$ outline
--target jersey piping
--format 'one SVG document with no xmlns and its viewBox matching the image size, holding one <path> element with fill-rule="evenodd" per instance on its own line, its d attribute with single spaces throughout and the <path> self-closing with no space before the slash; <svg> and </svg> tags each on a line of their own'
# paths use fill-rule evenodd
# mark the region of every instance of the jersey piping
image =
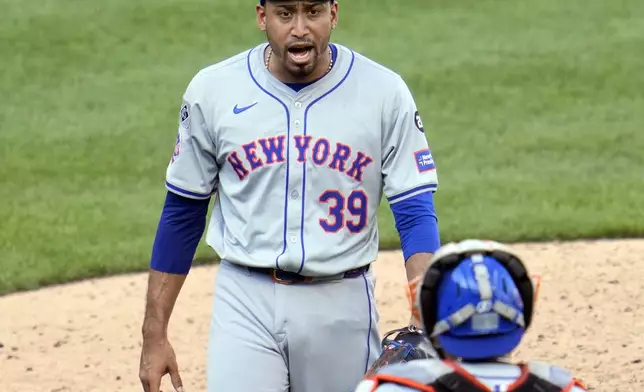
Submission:
<svg viewBox="0 0 644 392">
<path fill-rule="evenodd" d="M 419 194 L 431 191 L 432 192 L 437 190 L 437 184 L 425 184 L 427 185 L 422 185 L 404 192 L 398 194 L 387 199 L 390 204 L 401 201 Z"/>
<path fill-rule="evenodd" d="M 251 66 L 251 56 L 254 50 L 250 50 L 247 56 L 247 66 L 249 75 L 258 88 L 262 90 L 266 94 L 276 100 L 284 108 L 286 116 L 287 140 L 290 140 L 290 113 L 286 104 L 276 96 L 263 87 L 257 80 L 253 74 Z M 286 238 L 287 236 L 287 223 L 288 201 L 289 165 L 288 163 L 286 166 L 286 180 L 284 196 L 284 210 L 283 245 L 281 253 L 276 257 L 275 264 L 276 268 L 279 269 L 279 258 L 286 252 L 287 244 Z M 290 163 L 290 143 L 286 143 L 286 161 Z"/>
<path fill-rule="evenodd" d="M 311 107 L 330 94 L 342 85 L 348 77 L 352 70 L 354 65 L 355 55 L 353 51 L 351 51 L 351 60 L 347 72 L 339 82 L 333 87 L 331 89 L 314 100 L 306 107 L 304 114 L 304 121 L 303 134 L 305 138 L 307 135 L 308 113 Z M 302 193 L 302 204 L 300 230 L 300 239 L 302 250 L 302 255 L 301 264 L 298 273 L 301 273 L 304 266 L 305 260 L 304 230 L 305 201 L 306 199 L 306 160 L 302 165 L 303 170 Z M 284 229 L 284 237 L 286 237 L 286 223 Z M 287 178 L 287 188 L 288 186 L 288 176 Z"/>
</svg>

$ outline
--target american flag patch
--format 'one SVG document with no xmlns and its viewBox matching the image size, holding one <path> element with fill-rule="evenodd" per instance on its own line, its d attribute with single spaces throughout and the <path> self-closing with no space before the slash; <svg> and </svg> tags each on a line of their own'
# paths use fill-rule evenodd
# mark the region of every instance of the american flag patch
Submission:
<svg viewBox="0 0 644 392">
<path fill-rule="evenodd" d="M 414 153 L 414 156 L 417 168 L 420 173 L 432 170 L 435 170 L 435 165 L 434 160 L 431 153 L 429 149 L 424 149 Z"/>
</svg>

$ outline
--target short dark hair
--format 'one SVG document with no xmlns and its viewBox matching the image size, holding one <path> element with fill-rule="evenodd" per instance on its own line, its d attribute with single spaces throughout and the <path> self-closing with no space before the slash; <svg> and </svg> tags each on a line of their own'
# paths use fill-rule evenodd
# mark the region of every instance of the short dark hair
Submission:
<svg viewBox="0 0 644 392">
<path fill-rule="evenodd" d="M 334 3 L 336 1 L 334 0 L 307 0 L 310 1 L 325 3 L 324 2 Z M 262 6 L 264 6 L 266 2 L 270 2 L 275 0 L 260 0 L 259 3 Z M 280 0 L 276 0 L 279 1 L 281 1 Z M 284 0 L 281 0 L 282 1 Z"/>
</svg>

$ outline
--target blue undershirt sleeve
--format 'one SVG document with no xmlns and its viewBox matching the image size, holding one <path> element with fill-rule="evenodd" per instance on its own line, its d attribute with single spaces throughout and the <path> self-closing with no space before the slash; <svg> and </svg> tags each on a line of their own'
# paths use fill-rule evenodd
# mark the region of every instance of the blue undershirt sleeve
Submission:
<svg viewBox="0 0 644 392">
<path fill-rule="evenodd" d="M 187 198 L 168 191 L 154 241 L 150 264 L 150 268 L 158 271 L 176 274 L 187 274 L 190 270 L 197 246 L 204 232 L 208 207 L 210 199 L 200 200 Z"/>
<path fill-rule="evenodd" d="M 398 230 L 405 262 L 414 254 L 419 253 L 434 253 L 440 246 L 440 238 L 437 221 L 437 215 L 435 211 L 433 196 L 433 192 L 425 192 L 389 205 L 394 215 L 396 229 Z"/>
</svg>

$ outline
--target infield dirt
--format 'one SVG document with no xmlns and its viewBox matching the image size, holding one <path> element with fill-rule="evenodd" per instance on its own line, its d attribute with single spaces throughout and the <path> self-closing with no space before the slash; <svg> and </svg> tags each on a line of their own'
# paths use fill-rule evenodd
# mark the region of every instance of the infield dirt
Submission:
<svg viewBox="0 0 644 392">
<path fill-rule="evenodd" d="M 532 358 L 550 361 L 573 370 L 594 391 L 640 392 L 644 386 L 644 246 L 644 240 L 609 240 L 511 245 L 528 263 L 531 273 L 541 274 L 542 282 L 535 322 L 515 358 L 519 360 Z M 75 391 L 142 391 L 137 377 L 140 349 L 140 328 L 146 279 L 145 273 L 84 281 L 0 297 L 0 390 L 12 392 Z M 203 391 L 205 383 L 205 356 L 213 284 L 217 266 L 195 267 L 187 279 L 171 320 L 170 337 L 176 351 L 186 391 Z M 400 327 L 410 317 L 404 289 L 405 277 L 400 252 L 382 252 L 375 266 L 377 279 L 376 294 L 380 317 L 379 327 L 381 332 Z M 163 391 L 171 391 L 169 380 L 164 379 Z"/>
</svg>

